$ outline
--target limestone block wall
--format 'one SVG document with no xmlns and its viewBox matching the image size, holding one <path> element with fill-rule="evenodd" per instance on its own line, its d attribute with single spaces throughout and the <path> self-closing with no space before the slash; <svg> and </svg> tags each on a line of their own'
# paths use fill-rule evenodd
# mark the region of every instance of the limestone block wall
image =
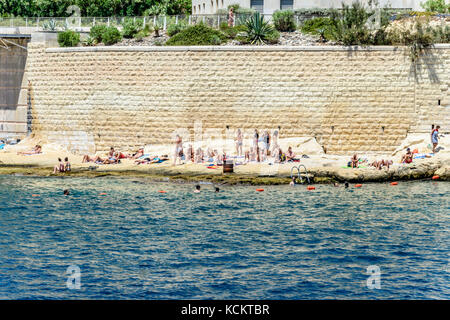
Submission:
<svg viewBox="0 0 450 320">
<path fill-rule="evenodd" d="M 224 135 L 238 128 L 250 133 L 254 129 L 279 129 L 281 137 L 313 136 L 331 154 L 347 154 L 353 152 L 376 153 L 393 151 L 411 130 L 416 130 L 434 120 L 450 127 L 448 112 L 450 79 L 449 74 L 450 46 L 437 46 L 421 64 L 416 73 L 412 71 L 410 58 L 404 49 L 385 47 L 352 49 L 337 47 L 170 47 L 128 47 L 46 48 L 41 43 L 30 43 L 27 72 L 32 88 L 33 131 L 53 142 L 61 143 L 78 152 L 102 151 L 114 146 L 124 150 L 133 150 L 142 145 L 170 143 L 176 130 L 184 134 L 185 139 L 194 139 L 194 125 L 202 124 L 203 132 L 213 129 Z M 439 108 L 432 107 L 438 100 L 442 100 Z"/>
</svg>

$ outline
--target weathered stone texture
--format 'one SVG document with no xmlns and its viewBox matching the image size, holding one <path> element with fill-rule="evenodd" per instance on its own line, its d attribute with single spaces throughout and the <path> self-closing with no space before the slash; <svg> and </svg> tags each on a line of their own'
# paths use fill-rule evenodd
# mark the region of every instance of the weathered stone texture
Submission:
<svg viewBox="0 0 450 320">
<path fill-rule="evenodd" d="M 249 129 L 276 129 L 280 126 L 281 137 L 314 136 L 330 153 L 371 152 L 389 152 L 399 145 L 410 129 L 418 128 L 434 121 L 450 127 L 448 114 L 450 77 L 449 73 L 450 49 L 436 49 L 415 77 L 408 56 L 402 49 L 377 51 L 360 49 L 355 51 L 340 50 L 320 51 L 297 50 L 261 51 L 230 50 L 212 51 L 169 50 L 97 51 L 61 52 L 47 51 L 40 44 L 30 44 L 27 70 L 33 93 L 33 130 L 40 132 L 52 142 L 67 143 L 70 149 L 81 152 L 105 150 L 113 145 L 123 150 L 130 150 L 146 144 L 170 143 L 176 128 L 187 128 L 193 136 L 194 121 L 202 121 L 202 128 L 217 128 L 225 132 L 225 127 Z M 436 105 L 440 98 L 441 106 Z"/>
</svg>

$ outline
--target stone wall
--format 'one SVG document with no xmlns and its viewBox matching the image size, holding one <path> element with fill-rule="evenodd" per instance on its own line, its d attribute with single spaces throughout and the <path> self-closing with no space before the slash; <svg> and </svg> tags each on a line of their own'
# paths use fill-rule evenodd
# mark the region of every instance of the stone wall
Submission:
<svg viewBox="0 0 450 320">
<path fill-rule="evenodd" d="M 201 123 L 203 130 L 216 129 L 225 134 L 239 127 L 251 133 L 251 129 L 280 129 L 280 137 L 313 136 L 331 154 L 345 154 L 353 152 L 391 152 L 400 144 L 410 130 L 425 130 L 432 123 L 440 123 L 443 128 L 450 127 L 450 71 L 450 47 L 441 45 L 422 58 L 415 73 L 406 49 L 387 47 L 365 48 L 317 47 L 200 47 L 193 48 L 141 47 L 44 48 L 40 43 L 30 43 L 27 70 L 32 89 L 33 130 L 50 141 L 67 145 L 73 151 L 84 152 L 103 151 L 114 145 L 122 150 L 131 150 L 143 145 L 171 142 L 174 130 L 182 128 L 193 138 L 195 122 Z"/>
</svg>

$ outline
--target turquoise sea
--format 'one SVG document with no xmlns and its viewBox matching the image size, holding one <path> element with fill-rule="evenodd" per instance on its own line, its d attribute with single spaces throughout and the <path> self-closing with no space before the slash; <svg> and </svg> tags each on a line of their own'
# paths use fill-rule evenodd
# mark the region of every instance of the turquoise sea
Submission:
<svg viewBox="0 0 450 320">
<path fill-rule="evenodd" d="M 305 186 L 264 186 L 265 192 L 258 192 L 252 186 L 220 186 L 220 192 L 215 194 L 213 185 L 202 184 L 202 192 L 195 195 L 193 184 L 156 183 L 143 179 L 121 178 L 53 178 L 2 176 L 0 182 L 0 299 L 450 299 L 450 206 L 449 202 L 450 182 L 399 182 L 398 187 L 387 184 L 364 184 L 362 188 L 339 188 L 328 185 L 316 185 L 316 191 L 307 191 Z M 68 197 L 62 194 L 66 187 L 72 192 Z M 375 276 L 367 271 L 380 270 Z"/>
</svg>

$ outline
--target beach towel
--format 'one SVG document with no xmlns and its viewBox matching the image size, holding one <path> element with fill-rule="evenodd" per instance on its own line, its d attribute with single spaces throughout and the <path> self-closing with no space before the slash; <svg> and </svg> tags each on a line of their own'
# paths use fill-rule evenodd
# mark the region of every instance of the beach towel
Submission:
<svg viewBox="0 0 450 320">
<path fill-rule="evenodd" d="M 0 144 L 0 150 L 2 150 L 5 146 L 5 144 Z"/>
<path fill-rule="evenodd" d="M 346 169 L 350 168 L 351 169 L 355 169 L 348 166 L 342 166 L 342 168 L 346 168 Z M 369 168 L 366 166 L 359 166 L 356 168 Z"/>
<path fill-rule="evenodd" d="M 435 155 L 431 153 L 425 154 L 421 154 L 418 153 L 414 154 L 413 160 L 414 159 L 419 159 L 428 158 L 433 156 Z"/>
</svg>

